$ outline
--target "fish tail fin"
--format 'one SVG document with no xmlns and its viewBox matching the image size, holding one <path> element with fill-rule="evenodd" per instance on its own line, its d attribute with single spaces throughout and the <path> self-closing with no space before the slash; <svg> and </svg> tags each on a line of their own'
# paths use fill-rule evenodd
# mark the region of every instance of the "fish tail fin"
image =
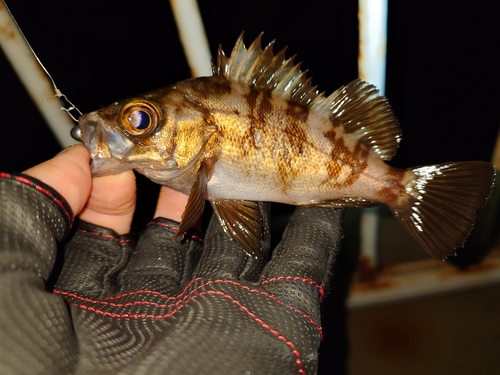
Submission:
<svg viewBox="0 0 500 375">
<path fill-rule="evenodd" d="M 415 168 L 408 171 L 407 175 L 413 175 L 406 187 L 404 196 L 391 208 L 395 216 L 424 249 L 428 253 L 433 257 L 439 259 L 444 259 L 448 256 L 456 255 L 455 249 L 462 246 L 465 240 L 472 229 L 476 218 L 476 211 L 484 205 L 492 189 L 495 170 L 492 164 L 480 161 L 472 161 L 468 162 L 456 162 Z"/>
</svg>

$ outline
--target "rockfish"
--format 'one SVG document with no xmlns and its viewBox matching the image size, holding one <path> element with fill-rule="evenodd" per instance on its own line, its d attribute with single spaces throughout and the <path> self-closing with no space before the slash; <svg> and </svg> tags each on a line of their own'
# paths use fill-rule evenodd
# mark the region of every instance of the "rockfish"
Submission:
<svg viewBox="0 0 500 375">
<path fill-rule="evenodd" d="M 483 206 L 490 193 L 495 171 L 490 163 L 480 161 L 456 162 L 419 167 L 405 170 L 394 168 L 385 163 L 395 154 L 400 140 L 400 127 L 386 99 L 375 87 L 361 80 L 355 80 L 328 96 L 319 92 L 294 59 L 285 57 L 285 49 L 274 55 L 271 42 L 265 49 L 261 48 L 261 35 L 246 49 L 241 34 L 228 58 L 220 47 L 212 77 L 190 79 L 115 103 L 79 118 L 79 125 L 84 144 L 90 150 L 93 174 L 100 175 L 134 169 L 153 181 L 190 195 L 178 233 L 182 234 L 198 220 L 204 208 L 205 200 L 210 201 L 224 231 L 252 256 L 260 256 L 261 218 L 256 201 L 268 201 L 296 205 L 331 207 L 368 207 L 378 203 L 386 204 L 406 229 L 431 256 L 440 259 L 455 254 L 455 248 L 462 245 L 473 226 L 477 209 Z"/>
</svg>

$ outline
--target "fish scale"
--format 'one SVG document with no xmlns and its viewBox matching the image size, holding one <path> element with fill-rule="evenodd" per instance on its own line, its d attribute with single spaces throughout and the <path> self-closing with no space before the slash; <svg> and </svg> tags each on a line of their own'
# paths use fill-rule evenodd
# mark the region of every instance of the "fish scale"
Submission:
<svg viewBox="0 0 500 375">
<path fill-rule="evenodd" d="M 405 228 L 432 257 L 442 259 L 455 254 L 455 248 L 462 245 L 473 226 L 477 211 L 485 202 L 491 191 L 495 171 L 490 163 L 480 161 L 456 162 L 406 169 L 396 169 L 385 163 L 395 154 L 401 138 L 399 125 L 386 98 L 380 95 L 374 86 L 357 79 L 327 96 L 319 92 L 293 58 L 286 58 L 284 49 L 274 55 L 272 49 L 273 43 L 261 49 L 261 35 L 246 49 L 241 34 L 228 58 L 219 47 L 217 63 L 213 68 L 214 76 L 192 79 L 117 102 L 81 117 L 79 123 L 83 140 L 92 157 L 92 171 L 95 175 L 117 173 L 127 169 L 134 169 L 156 182 L 188 194 L 189 198 L 176 237 L 188 230 L 200 217 L 206 200 L 210 201 L 217 217 L 226 234 L 233 239 L 251 256 L 260 256 L 261 222 L 257 201 L 271 201 L 299 205 L 340 208 L 349 207 L 368 207 L 378 203 L 386 204 Z"/>
</svg>

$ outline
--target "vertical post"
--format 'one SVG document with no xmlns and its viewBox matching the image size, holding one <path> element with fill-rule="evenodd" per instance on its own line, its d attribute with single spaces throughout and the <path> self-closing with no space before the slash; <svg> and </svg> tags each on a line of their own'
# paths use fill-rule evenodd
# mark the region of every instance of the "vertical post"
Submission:
<svg viewBox="0 0 500 375">
<path fill-rule="evenodd" d="M 62 104 L 56 94 L 55 89 L 49 77 L 43 69 L 40 69 L 41 65 L 35 55 L 19 28 L 3 0 L 0 0 L 0 45 L 9 61 L 50 128 L 63 148 L 75 143 L 70 134 L 73 124 L 67 113 L 61 110 Z"/>
<path fill-rule="evenodd" d="M 359 38 L 358 74 L 360 78 L 375 85 L 383 96 L 385 90 L 386 51 L 387 31 L 387 0 L 359 0 L 358 4 Z M 360 256 L 365 266 L 372 270 L 376 268 L 378 264 L 378 237 L 379 223 L 380 219 L 378 209 L 365 209 L 361 216 L 360 225 Z"/>
<path fill-rule="evenodd" d="M 359 0 L 358 14 L 360 35 L 359 47 L 358 70 L 360 78 L 375 85 L 383 96 L 385 92 L 386 51 L 387 35 L 387 0 Z"/>
<path fill-rule="evenodd" d="M 170 0 L 171 6 L 179 33 L 179 36 L 193 77 L 206 76 L 212 75 L 211 66 L 210 62 L 211 58 L 210 50 L 198 5 L 196 0 Z"/>
</svg>

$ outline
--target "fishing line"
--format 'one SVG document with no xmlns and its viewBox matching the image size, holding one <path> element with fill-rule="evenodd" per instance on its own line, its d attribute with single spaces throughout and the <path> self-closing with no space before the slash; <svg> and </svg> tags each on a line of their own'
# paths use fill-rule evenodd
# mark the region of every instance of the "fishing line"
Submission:
<svg viewBox="0 0 500 375">
<path fill-rule="evenodd" d="M 83 113 L 68 99 L 66 95 L 61 92 L 56 85 L 52 77 L 39 58 L 31 46 L 23 32 L 9 8 L 5 1 L 3 1 L 4 5 L 12 20 L 15 24 L 20 33 L 30 50 L 33 55 L 40 66 L 49 78 L 55 91 L 55 95 L 60 99 L 63 106 L 61 110 L 65 111 L 71 118 L 74 121 L 78 123 L 78 119 L 70 112 L 76 110 L 80 116 Z M 43 101 L 48 99 L 39 99 Z M 73 136 L 73 130 L 72 133 Z"/>
</svg>

